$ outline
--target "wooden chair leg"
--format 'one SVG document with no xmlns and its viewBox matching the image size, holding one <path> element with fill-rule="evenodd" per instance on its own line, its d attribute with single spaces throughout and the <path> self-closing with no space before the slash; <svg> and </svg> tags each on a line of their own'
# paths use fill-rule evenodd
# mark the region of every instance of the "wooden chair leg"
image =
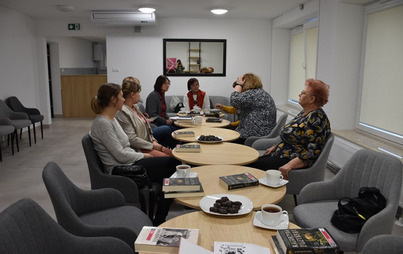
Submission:
<svg viewBox="0 0 403 254">
<path fill-rule="evenodd" d="M 43 121 L 40 122 L 41 132 L 41 137 L 43 140 Z"/>
<path fill-rule="evenodd" d="M 35 145 L 36 143 L 36 131 L 35 124 L 33 121 L 33 128 L 34 140 Z"/>
<path fill-rule="evenodd" d="M 295 194 L 293 196 L 294 198 L 295 206 L 297 206 L 297 198 Z"/>
<path fill-rule="evenodd" d="M 19 152 L 19 148 L 18 137 L 17 129 L 16 128 L 14 134 L 16 142 L 17 152 Z"/>
<path fill-rule="evenodd" d="M 29 143 L 30 148 L 31 146 L 31 137 L 30 126 L 28 126 L 28 131 Z"/>
</svg>

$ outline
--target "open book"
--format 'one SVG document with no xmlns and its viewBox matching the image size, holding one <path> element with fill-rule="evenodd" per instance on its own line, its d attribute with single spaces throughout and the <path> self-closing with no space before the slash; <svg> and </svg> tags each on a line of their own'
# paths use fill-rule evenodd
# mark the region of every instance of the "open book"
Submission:
<svg viewBox="0 0 403 254">
<path fill-rule="evenodd" d="M 270 249 L 259 245 L 249 243 L 227 242 L 214 242 L 214 253 L 200 246 L 195 243 L 188 240 L 189 239 L 182 238 L 181 240 L 178 254 L 190 254 L 188 253 L 197 254 L 217 254 L 232 253 L 255 254 L 270 254 Z"/>
</svg>

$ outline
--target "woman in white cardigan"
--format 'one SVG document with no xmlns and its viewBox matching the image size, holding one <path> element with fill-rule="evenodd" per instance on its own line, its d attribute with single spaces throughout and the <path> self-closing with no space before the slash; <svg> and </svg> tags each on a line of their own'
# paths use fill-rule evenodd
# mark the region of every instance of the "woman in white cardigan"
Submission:
<svg viewBox="0 0 403 254">
<path fill-rule="evenodd" d="M 130 146 L 138 152 L 149 153 L 156 157 L 172 156 L 172 151 L 159 143 L 157 139 L 153 136 L 153 132 L 158 133 L 158 137 L 168 142 L 162 142 L 167 143 L 172 142 L 170 132 L 171 134 L 171 129 L 165 125 L 152 129 L 146 116 L 142 113 L 137 105 L 140 98 L 140 94 L 141 88 L 139 80 L 131 77 L 130 79 L 125 79 L 122 85 L 122 90 L 125 101 L 122 109 L 116 114 L 116 118 L 129 138 Z"/>
</svg>

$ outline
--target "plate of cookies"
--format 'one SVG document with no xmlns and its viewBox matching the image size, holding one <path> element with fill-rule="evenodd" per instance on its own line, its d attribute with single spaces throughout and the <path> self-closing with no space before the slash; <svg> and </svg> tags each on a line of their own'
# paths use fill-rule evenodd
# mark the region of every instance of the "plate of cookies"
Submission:
<svg viewBox="0 0 403 254">
<path fill-rule="evenodd" d="M 219 143 L 223 142 L 223 138 L 218 136 L 212 135 L 201 135 L 196 137 L 196 141 L 197 141 L 201 143 L 208 143 L 212 144 L 213 143 Z"/>
<path fill-rule="evenodd" d="M 242 215 L 250 213 L 253 209 L 253 205 L 252 201 L 248 198 L 244 196 L 231 194 L 215 194 L 213 195 L 209 195 L 202 198 L 199 203 L 201 209 L 206 213 L 215 215 L 226 216 L 235 216 Z"/>
</svg>

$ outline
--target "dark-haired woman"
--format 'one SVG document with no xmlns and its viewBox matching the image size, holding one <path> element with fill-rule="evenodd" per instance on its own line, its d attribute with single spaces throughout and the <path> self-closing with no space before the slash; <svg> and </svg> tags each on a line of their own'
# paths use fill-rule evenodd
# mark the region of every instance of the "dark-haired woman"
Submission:
<svg viewBox="0 0 403 254">
<path fill-rule="evenodd" d="M 183 103 L 184 107 L 190 110 L 193 110 L 194 106 L 198 106 L 201 109 L 205 111 L 210 109 L 210 101 L 208 96 L 207 93 L 199 89 L 199 81 L 195 78 L 190 78 L 187 83 L 187 87 L 189 92 L 185 95 L 183 99 Z"/>
<path fill-rule="evenodd" d="M 181 163 L 172 157 L 154 157 L 150 154 L 137 152 L 130 147 L 129 139 L 118 122 L 115 118 L 116 113 L 121 110 L 125 100 L 120 85 L 110 83 L 101 85 L 96 96 L 93 97 L 91 103 L 92 110 L 98 115 L 94 120 L 90 132 L 90 136 L 94 144 L 94 147 L 104 165 L 106 172 L 113 174 L 114 166 L 135 164 L 144 166 L 152 182 L 161 183 L 163 178 L 171 176 L 176 170 L 176 165 Z M 153 221 L 155 225 L 159 225 L 160 223 L 164 222 L 172 200 L 169 200 L 161 198 Z"/>
</svg>

